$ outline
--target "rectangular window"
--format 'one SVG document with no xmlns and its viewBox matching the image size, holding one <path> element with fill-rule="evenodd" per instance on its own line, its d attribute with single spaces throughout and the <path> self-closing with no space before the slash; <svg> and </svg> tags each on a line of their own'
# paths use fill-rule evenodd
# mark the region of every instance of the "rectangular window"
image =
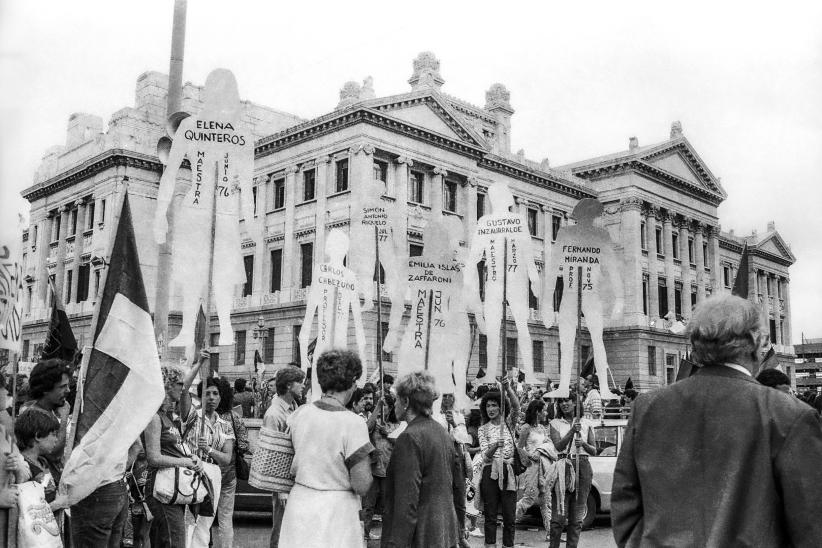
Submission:
<svg viewBox="0 0 822 548">
<path fill-rule="evenodd" d="M 656 363 L 656 346 L 647 346 L 648 358 L 648 374 L 651 376 L 657 376 Z"/>
<path fill-rule="evenodd" d="M 374 160 L 373 167 L 374 179 L 380 181 L 387 182 L 387 174 L 388 166 L 387 162 L 382 161 L 378 160 Z"/>
<path fill-rule="evenodd" d="M 410 202 L 422 204 L 424 196 L 424 174 L 416 171 L 411 171 L 408 184 L 408 201 Z"/>
<path fill-rule="evenodd" d="M 303 201 L 309 201 L 315 199 L 316 181 L 316 173 L 315 169 L 311 169 L 303 172 Z"/>
<path fill-rule="evenodd" d="M 506 337 L 506 367 L 510 368 L 516 366 L 517 362 L 517 344 L 518 342 L 517 338 Z M 501 372 L 503 375 L 507 373 L 506 371 Z"/>
<path fill-rule="evenodd" d="M 528 285 L 529 307 L 530 308 L 538 311 L 539 305 L 538 297 L 534 294 L 532 285 L 529 279 Z"/>
<path fill-rule="evenodd" d="M 271 258 L 271 271 L 270 292 L 274 293 L 281 290 L 282 264 L 282 249 L 273 249 L 270 254 Z"/>
<path fill-rule="evenodd" d="M 77 228 L 77 223 L 78 209 L 76 208 L 72 208 L 69 214 L 69 226 L 70 230 L 68 235 L 75 235 Z"/>
<path fill-rule="evenodd" d="M 105 223 L 106 211 L 106 201 L 107 200 L 103 199 L 100 202 L 100 209 L 99 224 L 102 225 Z"/>
<path fill-rule="evenodd" d="M 61 213 L 58 211 L 56 211 L 54 216 L 52 219 L 52 227 L 51 242 L 58 241 L 60 236 L 61 222 Z"/>
<path fill-rule="evenodd" d="M 694 242 L 693 238 L 689 238 L 688 241 L 688 255 L 689 263 L 692 265 L 696 264 L 695 263 Z"/>
<path fill-rule="evenodd" d="M 552 241 L 556 241 L 561 225 L 562 217 L 558 215 L 552 215 Z"/>
<path fill-rule="evenodd" d="M 486 195 L 482 193 L 477 193 L 476 209 L 477 219 L 480 219 L 485 213 L 485 207 Z"/>
<path fill-rule="evenodd" d="M 697 303 L 697 291 L 695 287 L 692 287 L 691 292 L 691 299 L 690 297 L 691 303 L 691 308 L 695 307 Z"/>
<path fill-rule="evenodd" d="M 675 297 L 675 313 L 678 319 L 682 317 L 682 287 L 681 283 L 676 283 L 675 286 L 674 299 Z"/>
<path fill-rule="evenodd" d="M 313 242 L 301 244 L 301 289 L 311 285 L 312 278 L 313 256 Z"/>
<path fill-rule="evenodd" d="M 89 199 L 86 212 L 86 224 L 85 229 L 89 230 L 93 229 L 94 221 L 95 207 L 95 203 L 93 199 Z"/>
<path fill-rule="evenodd" d="M 527 218 L 529 234 L 532 236 L 538 236 L 538 211 L 532 208 L 528 208 L 527 213 Z"/>
<path fill-rule="evenodd" d="M 299 337 L 301 329 L 301 325 L 297 324 L 293 326 L 292 339 L 292 361 L 296 363 L 301 363 L 301 359 L 300 344 Z"/>
<path fill-rule="evenodd" d="M 336 162 L 335 167 L 335 191 L 336 193 L 347 191 L 349 187 L 349 159 L 341 159 Z"/>
<path fill-rule="evenodd" d="M 99 295 L 100 286 L 101 278 L 101 271 L 99 270 L 95 270 L 94 296 L 95 300 Z"/>
<path fill-rule="evenodd" d="M 410 245 L 409 243 L 409 257 L 417 257 L 422 255 L 423 253 L 423 245 L 411 243 Z"/>
<path fill-rule="evenodd" d="M 274 210 L 281 209 L 285 207 L 285 179 L 278 179 L 273 182 L 274 192 Z"/>
<path fill-rule="evenodd" d="M 644 275 L 642 285 L 643 297 L 643 313 L 648 316 L 649 304 L 649 279 L 647 275 Z"/>
<path fill-rule="evenodd" d="M 219 352 L 212 352 L 209 356 L 209 366 L 211 372 L 219 372 L 219 366 L 220 356 Z"/>
<path fill-rule="evenodd" d="M 209 336 L 209 343 L 210 347 L 214 348 L 219 347 L 220 332 L 212 332 Z"/>
<path fill-rule="evenodd" d="M 444 211 L 457 213 L 457 183 L 446 179 L 443 183 L 443 202 L 442 206 Z"/>
<path fill-rule="evenodd" d="M 539 340 L 532 340 L 533 356 L 533 369 L 535 373 L 540 373 L 544 372 L 543 341 Z"/>
<path fill-rule="evenodd" d="M 703 256 L 704 266 L 706 269 L 710 269 L 709 256 L 708 249 L 708 245 L 707 243 L 703 243 L 702 250 Z"/>
<path fill-rule="evenodd" d="M 258 186 L 253 186 L 252 188 L 253 210 L 253 215 L 256 216 L 257 212 Z"/>
<path fill-rule="evenodd" d="M 672 232 L 672 251 L 674 259 L 679 259 L 679 236 L 676 232 Z"/>
<path fill-rule="evenodd" d="M 81 264 L 79 268 L 78 277 L 77 302 L 83 302 L 88 299 L 90 275 L 90 266 L 87 262 L 86 264 Z"/>
<path fill-rule="evenodd" d="M 65 280 L 66 280 L 64 288 L 65 302 L 67 304 L 71 302 L 72 294 L 72 286 L 73 270 L 67 270 Z"/>
<path fill-rule="evenodd" d="M 381 322 L 381 332 L 380 334 L 382 339 L 380 345 L 379 349 L 382 350 L 383 345 L 389 329 L 389 324 L 386 322 Z M 382 351 L 382 362 L 393 362 L 392 353 Z M 375 364 L 377 355 L 375 351 Z"/>
<path fill-rule="evenodd" d="M 782 290 L 782 285 L 780 281 L 777 281 L 776 285 L 777 289 L 777 294 L 780 299 L 783 297 Z"/>
<path fill-rule="evenodd" d="M 658 306 L 659 317 L 664 317 L 668 312 L 668 305 L 667 286 L 666 281 L 663 277 L 658 280 Z"/>
<path fill-rule="evenodd" d="M 246 330 L 235 331 L 235 365 L 244 365 L 246 360 Z"/>
<path fill-rule="evenodd" d="M 557 363 L 561 363 L 562 357 L 562 351 L 561 344 L 559 341 L 557 344 L 557 352 L 558 354 Z"/>
<path fill-rule="evenodd" d="M 562 277 L 557 277 L 555 283 L 555 288 L 553 296 L 553 310 L 557 313 L 559 310 L 563 294 L 564 282 Z"/>
<path fill-rule="evenodd" d="M 725 287 L 728 288 L 731 286 L 731 282 L 730 267 L 728 266 L 723 266 L 723 282 Z"/>
<path fill-rule="evenodd" d="M 24 361 L 28 359 L 29 355 L 30 345 L 30 341 L 26 339 L 25 338 L 22 342 L 22 357 Z"/>
<path fill-rule="evenodd" d="M 242 297 L 248 296 L 252 294 L 253 286 L 254 257 L 253 255 L 252 255 L 248 255 L 243 257 L 246 280 L 245 284 L 243 286 L 243 290 Z"/>
<path fill-rule="evenodd" d="M 478 342 L 478 357 L 479 367 L 482 369 L 487 369 L 487 336 L 479 333 Z"/>
<path fill-rule="evenodd" d="M 33 248 L 36 247 L 38 240 L 38 226 L 36 223 L 33 227 L 32 246 Z"/>
<path fill-rule="evenodd" d="M 645 221 L 641 221 L 640 230 L 640 242 L 642 250 L 647 250 L 647 229 Z"/>
<path fill-rule="evenodd" d="M 769 275 L 767 278 L 766 276 L 766 283 L 768 297 L 773 295 L 772 286 L 772 279 Z"/>
<path fill-rule="evenodd" d="M 656 253 L 659 255 L 664 255 L 663 231 L 661 227 L 656 227 L 655 234 L 655 243 Z"/>
<path fill-rule="evenodd" d="M 267 335 L 265 339 L 263 358 L 264 363 L 274 363 L 275 333 L 275 328 L 267 328 Z"/>
</svg>

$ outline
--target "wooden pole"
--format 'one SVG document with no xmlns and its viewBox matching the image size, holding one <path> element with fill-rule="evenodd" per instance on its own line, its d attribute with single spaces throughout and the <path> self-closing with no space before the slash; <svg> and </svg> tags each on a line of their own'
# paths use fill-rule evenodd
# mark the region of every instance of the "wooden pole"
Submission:
<svg viewBox="0 0 822 548">
<path fill-rule="evenodd" d="M 16 441 L 14 431 L 14 426 L 17 413 L 17 377 L 19 369 L 19 354 L 16 352 L 10 352 L 10 356 L 12 367 L 12 384 L 11 427 L 10 432 L 6 432 L 7 439 L 10 443 L 10 452 L 13 452 Z M 6 530 L 6 544 L 8 548 L 17 548 L 17 539 L 18 509 L 16 505 L 9 509 L 8 514 L 8 520 Z M 13 474 L 7 474 L 7 488 L 16 483 L 16 476 Z"/>
<path fill-rule="evenodd" d="M 382 356 L 383 338 L 382 333 L 381 310 L 382 301 L 381 300 L 381 266 L 379 248 L 379 229 L 375 224 L 374 228 L 375 240 L 375 258 L 377 277 L 376 275 L 377 291 L 377 315 L 377 346 L 377 363 L 379 374 L 380 389 L 384 391 L 384 374 Z M 381 418 L 383 423 L 385 423 L 385 406 L 381 405 Z M 426 351 L 426 370 L 427 368 L 427 349 Z"/>
<path fill-rule="evenodd" d="M 578 355 L 577 382 L 579 384 L 582 366 L 582 351 L 581 353 L 582 342 L 581 338 L 582 332 L 581 320 L 582 316 L 582 268 L 580 265 L 577 269 L 577 294 L 578 298 L 577 309 L 577 334 L 576 338 Z M 575 485 L 579 486 L 579 478 L 580 474 L 579 465 L 579 448 L 576 447 L 576 440 L 580 435 L 579 431 L 574 433 L 574 450 L 573 455 L 576 462 L 575 471 L 576 477 L 576 481 Z M 581 391 L 579 385 L 576 391 L 576 400 L 575 404 L 576 410 L 576 420 L 581 421 Z"/>
<path fill-rule="evenodd" d="M 210 220 L 210 239 L 208 260 L 207 265 L 208 267 L 206 291 L 203 304 L 204 310 L 205 324 L 203 332 L 203 338 L 200 347 L 205 349 L 209 334 L 210 312 L 210 297 L 213 280 L 214 256 L 216 225 L 216 202 L 218 197 L 217 192 L 217 183 L 219 179 L 219 162 L 215 162 L 215 171 L 214 186 L 212 190 L 212 206 Z M 205 424 L 205 403 L 204 401 L 206 377 L 203 366 L 199 366 L 199 374 L 201 382 L 201 396 L 200 400 L 201 410 L 201 419 L 198 431 L 198 442 L 204 434 Z M 199 362 L 200 356 L 194 356 L 193 361 Z M 201 457 L 205 457 L 205 455 L 201 453 Z"/>
<path fill-rule="evenodd" d="M 507 329 L 507 320 L 506 316 L 507 300 L 507 238 L 503 237 L 503 292 L 501 305 L 502 309 L 501 328 L 500 332 L 502 357 L 501 363 L 502 367 L 502 375 L 500 385 L 501 390 L 500 405 L 501 420 L 500 427 L 500 441 L 503 442 L 503 446 L 499 453 L 501 462 L 504 458 L 504 445 L 505 419 L 506 421 L 505 411 L 506 393 L 504 381 L 507 374 L 507 339 L 506 335 Z"/>
</svg>

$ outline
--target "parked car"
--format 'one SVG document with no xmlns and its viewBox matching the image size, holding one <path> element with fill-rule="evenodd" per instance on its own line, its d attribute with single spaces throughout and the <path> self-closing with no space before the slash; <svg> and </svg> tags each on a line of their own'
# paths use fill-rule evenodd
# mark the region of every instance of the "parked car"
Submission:
<svg viewBox="0 0 822 548">
<path fill-rule="evenodd" d="M 247 480 L 238 480 L 237 487 L 235 494 L 235 510 L 243 512 L 255 512 L 272 513 L 272 493 L 260 490 L 249 485 Z M 247 429 L 249 440 L 249 444 L 253 450 L 255 449 L 260 428 L 262 424 L 262 419 L 246 418 L 243 421 Z M 246 458 L 250 464 L 252 456 L 246 454 Z"/>
</svg>

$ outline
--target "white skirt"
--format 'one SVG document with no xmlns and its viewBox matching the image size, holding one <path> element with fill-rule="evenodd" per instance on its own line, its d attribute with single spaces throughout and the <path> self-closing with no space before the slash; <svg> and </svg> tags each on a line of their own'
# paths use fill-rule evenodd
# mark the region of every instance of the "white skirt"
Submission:
<svg viewBox="0 0 822 548">
<path fill-rule="evenodd" d="M 364 548 L 365 544 L 362 526 L 359 517 L 361 506 L 361 498 L 352 491 L 320 491 L 296 483 L 289 494 L 283 519 L 279 543 L 280 548 Z"/>
</svg>

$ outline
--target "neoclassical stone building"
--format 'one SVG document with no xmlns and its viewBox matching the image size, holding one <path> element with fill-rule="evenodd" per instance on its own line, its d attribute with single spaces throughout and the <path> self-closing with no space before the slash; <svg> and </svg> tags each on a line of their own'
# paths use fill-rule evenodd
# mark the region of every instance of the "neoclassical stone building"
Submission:
<svg viewBox="0 0 822 548">
<path fill-rule="evenodd" d="M 627 151 L 556 168 L 510 151 L 513 113 L 508 90 L 501 84 L 490 85 L 483 108 L 444 93 L 438 60 L 428 52 L 414 59 L 409 93 L 377 98 L 371 79 L 344 84 L 335 109 L 310 121 L 246 102 L 245 118 L 257 139 L 254 186 L 255 218 L 242 223 L 255 223 L 262 237 L 243 241 L 244 264 L 249 282 L 237 290 L 232 313 L 236 344 L 231 347 L 212 347 L 219 372 L 232 376 L 248 375 L 257 349 L 267 364 L 281 365 L 296 359 L 306 293 L 314 265 L 322 261 L 327 231 L 347 227 L 358 181 L 371 176 L 386 183 L 385 201 L 406 203 L 409 254 L 422 252 L 422 229 L 432 212 L 454 216 L 462 225 L 466 242 L 478 217 L 487 212 L 486 191 L 491 182 L 503 180 L 512 188 L 518 210 L 527 217 L 540 271 L 557 235 L 578 200 L 596 196 L 606 205 L 603 220 L 624 259 L 625 317 L 607 328 L 606 338 L 614 379 L 620 385 L 630 376 L 640 388 L 670 383 L 687 348 L 683 335 L 672 333 L 669 312 L 686 321 L 692 306 L 713 292 L 729 290 L 744 240 L 720 231 L 716 208 L 727 195 L 675 122 L 668 141 L 641 148 L 633 138 Z M 88 115 L 71 116 L 66 146 L 49 149 L 31 187 L 22 193 L 32 203 L 30 227 L 25 234 L 27 299 L 24 332 L 24 355 L 33 357 L 44 338 L 47 318 L 47 276 L 53 277 L 79 339 L 86 340 L 101 269 L 105 269 L 107 244 L 123 191 L 128 190 L 135 218 L 140 258 L 151 303 L 157 283 L 157 248 L 151 235 L 155 196 L 162 168 L 154 149 L 165 128 L 166 76 L 149 72 L 138 78 L 135 105 L 115 113 L 104 133 L 100 118 Z M 765 238 L 748 237 L 755 270 L 764 272 L 761 301 L 774 323 L 774 337 L 787 361 L 791 352 L 788 268 L 795 258 L 771 226 Z M 560 351 L 556 328 L 546 329 L 540 321 L 540 308 L 556 304 L 535 288 L 529 298 L 536 375 L 557 379 Z M 476 334 L 471 352 L 469 378 L 488 360 L 484 336 Z M 375 311 L 365 315 L 370 361 L 374 362 L 378 345 Z M 199 111 L 199 88 L 187 83 L 182 107 L 189 112 Z M 505 346 L 511 364 L 520 359 L 513 323 L 509 325 Z M 170 337 L 180 326 L 178 295 L 171 287 Z M 218 343 L 216 315 L 211 322 L 211 343 Z M 388 320 L 389 301 L 381 300 L 383 322 Z M 388 371 L 395 368 L 392 355 L 383 355 Z"/>
</svg>

